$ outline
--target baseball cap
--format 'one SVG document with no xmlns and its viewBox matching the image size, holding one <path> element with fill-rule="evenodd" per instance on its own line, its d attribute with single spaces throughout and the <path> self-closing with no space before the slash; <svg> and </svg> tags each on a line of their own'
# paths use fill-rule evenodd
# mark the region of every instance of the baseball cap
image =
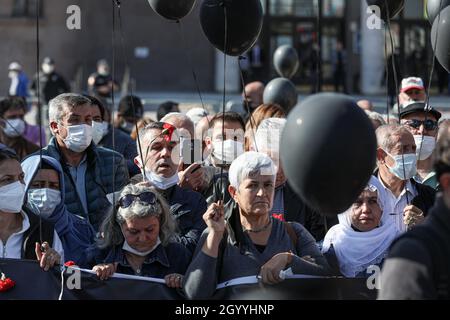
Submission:
<svg viewBox="0 0 450 320">
<path fill-rule="evenodd" d="M 409 77 L 404 79 L 403 78 L 401 85 L 401 90 L 400 90 L 402 93 L 412 89 L 425 90 L 424 84 L 422 79 L 418 77 Z"/>
<path fill-rule="evenodd" d="M 438 120 L 441 118 L 442 114 L 438 111 L 430 106 L 427 106 L 425 102 L 420 102 L 412 101 L 410 102 L 400 106 L 401 107 L 399 117 L 401 119 L 405 116 L 412 113 L 421 112 L 425 113 L 427 112 L 431 114 Z"/>
</svg>

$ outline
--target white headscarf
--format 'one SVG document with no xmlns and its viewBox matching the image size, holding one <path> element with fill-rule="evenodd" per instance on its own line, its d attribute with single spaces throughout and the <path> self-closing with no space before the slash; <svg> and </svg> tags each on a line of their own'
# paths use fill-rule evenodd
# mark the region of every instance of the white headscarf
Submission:
<svg viewBox="0 0 450 320">
<path fill-rule="evenodd" d="M 339 224 L 332 227 L 325 236 L 322 251 L 324 253 L 328 251 L 332 244 L 338 261 L 341 273 L 347 277 L 354 277 L 359 273 L 367 269 L 370 265 L 374 265 L 378 264 L 386 257 L 389 246 L 398 234 L 393 223 L 389 221 L 388 213 L 382 212 L 382 215 L 379 227 L 367 232 L 359 232 L 354 230 L 351 225 L 351 217 L 352 213 L 351 208 L 338 216 Z M 378 179 L 372 176 L 368 184 L 372 188 L 376 188 L 378 195 L 378 203 L 383 211 L 385 201 L 384 189 Z"/>
</svg>

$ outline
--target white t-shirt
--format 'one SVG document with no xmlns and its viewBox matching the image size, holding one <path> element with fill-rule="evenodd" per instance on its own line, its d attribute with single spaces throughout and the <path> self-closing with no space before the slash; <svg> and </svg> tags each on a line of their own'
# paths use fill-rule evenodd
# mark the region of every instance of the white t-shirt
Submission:
<svg viewBox="0 0 450 320">
<path fill-rule="evenodd" d="M 0 257 L 3 258 L 17 259 L 21 259 L 21 252 L 23 240 L 23 236 L 24 232 L 30 228 L 30 222 L 28 216 L 24 212 L 20 212 L 23 218 L 21 230 L 17 232 L 12 234 L 4 244 L 0 239 Z M 64 252 L 61 240 L 54 230 L 53 246 L 52 248 L 60 254 L 61 258 L 61 262 L 64 262 Z"/>
</svg>

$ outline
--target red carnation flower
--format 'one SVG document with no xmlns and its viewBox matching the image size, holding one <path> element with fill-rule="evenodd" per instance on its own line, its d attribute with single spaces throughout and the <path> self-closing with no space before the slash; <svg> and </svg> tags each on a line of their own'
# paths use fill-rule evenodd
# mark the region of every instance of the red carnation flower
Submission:
<svg viewBox="0 0 450 320">
<path fill-rule="evenodd" d="M 166 123 L 164 123 L 163 126 L 164 130 L 160 133 L 165 136 L 164 137 L 165 141 L 170 142 L 172 138 L 172 135 L 175 129 L 175 127 L 170 124 Z"/>
<path fill-rule="evenodd" d="M 76 263 L 73 261 L 69 261 L 65 262 L 64 266 L 68 267 L 75 266 L 76 266 Z"/>
<path fill-rule="evenodd" d="M 0 282 L 0 292 L 5 292 L 11 289 L 15 286 L 15 281 L 14 281 L 11 279 L 6 277 L 4 273 L 1 273 Z"/>
</svg>

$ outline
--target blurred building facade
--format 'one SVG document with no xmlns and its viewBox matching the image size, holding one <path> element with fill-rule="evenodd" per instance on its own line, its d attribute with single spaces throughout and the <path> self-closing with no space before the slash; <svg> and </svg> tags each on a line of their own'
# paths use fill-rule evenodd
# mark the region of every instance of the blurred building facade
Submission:
<svg viewBox="0 0 450 320">
<path fill-rule="evenodd" d="M 340 90 L 352 93 L 374 94 L 383 93 L 386 83 L 385 57 L 395 53 L 398 78 L 415 74 L 427 79 L 431 64 L 430 25 L 425 16 L 425 0 L 406 0 L 404 10 L 392 23 L 394 50 L 383 41 L 386 36 L 384 28 L 371 30 L 366 26 L 369 16 L 365 0 L 261 0 L 265 11 L 263 31 L 256 45 L 246 54 L 247 59 L 242 61 L 246 81 L 259 80 L 268 81 L 276 76 L 272 62 L 272 56 L 278 45 L 289 44 L 297 49 L 300 59 L 300 69 L 292 80 L 303 93 L 315 92 L 321 84 L 321 90 L 333 90 L 338 79 Z M 154 13 L 146 0 L 128 0 L 122 4 L 122 20 L 126 46 L 125 53 L 129 63 L 130 83 L 137 91 L 196 91 L 191 68 L 196 69 L 200 90 L 205 91 L 221 91 L 223 78 L 223 55 L 213 48 L 203 34 L 198 17 L 200 0 L 192 13 L 178 24 L 166 20 Z M 112 0 L 40 0 L 40 57 L 50 56 L 55 59 L 58 69 L 72 84 L 73 90 L 85 90 L 87 77 L 95 71 L 96 61 L 104 57 L 112 64 Z M 0 9 L 0 95 L 6 94 L 9 84 L 7 73 L 8 64 L 14 60 L 19 61 L 31 79 L 36 71 L 36 23 L 35 18 L 36 0 L 3 0 Z M 231 91 L 239 91 L 241 86 L 237 62 L 230 57 L 227 64 L 227 88 Z M 119 82 L 127 75 L 120 37 L 117 30 L 115 57 L 116 74 Z M 69 30 L 66 25 L 68 17 L 67 8 L 75 4 L 81 9 L 81 30 Z M 387 72 L 392 78 L 393 70 L 389 65 Z"/>
</svg>

